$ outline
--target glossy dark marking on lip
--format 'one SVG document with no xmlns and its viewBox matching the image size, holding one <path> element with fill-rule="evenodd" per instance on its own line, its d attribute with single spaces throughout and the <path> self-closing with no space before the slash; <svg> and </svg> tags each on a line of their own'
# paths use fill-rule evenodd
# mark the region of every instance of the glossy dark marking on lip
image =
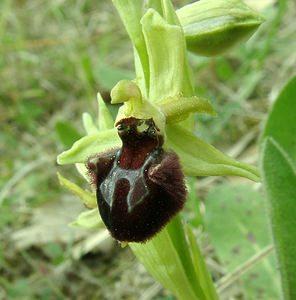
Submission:
<svg viewBox="0 0 296 300">
<path fill-rule="evenodd" d="M 95 185 L 99 210 L 103 221 L 113 237 L 119 241 L 130 242 L 144 242 L 155 235 L 172 217 L 182 209 L 186 198 L 186 190 L 183 173 L 177 155 L 172 152 L 167 152 L 162 149 L 163 139 L 152 119 L 143 120 L 132 117 L 120 120 L 116 125 L 122 142 L 122 148 L 113 150 L 90 157 L 86 164 L 91 178 L 91 182 Z"/>
</svg>

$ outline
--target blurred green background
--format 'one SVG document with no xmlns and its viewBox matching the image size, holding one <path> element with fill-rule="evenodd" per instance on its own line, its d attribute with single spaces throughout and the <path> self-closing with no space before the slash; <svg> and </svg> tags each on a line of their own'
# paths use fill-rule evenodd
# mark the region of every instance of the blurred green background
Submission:
<svg viewBox="0 0 296 300">
<path fill-rule="evenodd" d="M 81 186 L 88 188 L 73 166 L 60 168 L 56 164 L 56 155 L 68 147 L 83 134 L 81 115 L 84 111 L 96 116 L 96 94 L 99 90 L 105 99 L 109 99 L 110 90 L 118 80 L 134 77 L 132 47 L 111 1 L 73 0 L 0 0 L 0 220 L 0 299 L 170 299 L 175 299 L 149 276 L 127 248 L 122 249 L 108 237 L 105 231 L 88 231 L 67 226 L 84 208 L 77 198 L 61 188 L 56 177 L 57 170 Z M 218 58 L 203 58 L 190 55 L 190 61 L 194 71 L 197 93 L 211 99 L 218 113 L 218 117 L 214 119 L 203 116 L 197 116 L 196 133 L 230 155 L 254 164 L 258 162 L 258 150 L 257 139 L 268 111 L 279 91 L 296 69 L 296 5 L 295 1 L 248 0 L 249 5 L 262 13 L 266 20 L 257 33 L 245 44 Z M 221 184 L 246 183 L 240 178 L 202 178 L 191 184 L 193 189 L 197 188 L 197 197 L 203 204 L 207 198 L 215 197 L 214 189 L 221 188 Z M 207 235 L 203 232 L 200 236 L 211 271 L 219 279 L 226 271 L 215 255 L 215 243 L 209 243 Z M 192 212 L 198 200 L 189 203 L 184 215 L 194 225 L 195 216 Z M 245 299 L 237 289 L 229 299 Z M 189 2 L 180 0 L 173 2 L 179 7 Z M 255 185 L 246 181 L 250 187 Z"/>
</svg>

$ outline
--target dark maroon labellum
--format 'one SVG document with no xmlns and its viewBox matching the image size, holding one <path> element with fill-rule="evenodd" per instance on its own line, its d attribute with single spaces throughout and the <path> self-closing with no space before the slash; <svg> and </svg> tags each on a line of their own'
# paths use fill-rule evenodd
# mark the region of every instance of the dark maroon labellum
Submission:
<svg viewBox="0 0 296 300">
<path fill-rule="evenodd" d="M 90 157 L 87 162 L 87 166 L 92 182 L 96 188 L 98 206 L 103 221 L 113 237 L 119 241 L 128 242 L 143 242 L 154 236 L 174 215 L 182 209 L 186 198 L 186 189 L 182 172 L 177 155 L 172 152 L 163 151 L 163 137 L 158 133 L 158 129 L 152 119 L 138 119 L 131 117 L 120 121 L 116 124 L 123 148 L 110 151 Z"/>
</svg>

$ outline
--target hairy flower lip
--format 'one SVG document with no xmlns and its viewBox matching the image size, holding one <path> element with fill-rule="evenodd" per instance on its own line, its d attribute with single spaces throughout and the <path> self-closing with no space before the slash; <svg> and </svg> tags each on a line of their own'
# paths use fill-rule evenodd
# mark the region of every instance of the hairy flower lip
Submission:
<svg viewBox="0 0 296 300">
<path fill-rule="evenodd" d="M 119 241 L 128 242 L 144 242 L 151 238 L 178 212 L 182 209 L 186 198 L 186 190 L 183 173 L 177 155 L 172 152 L 167 152 L 162 149 L 163 137 L 149 131 L 155 127 L 154 119 L 142 120 L 131 117 L 122 119 L 118 125 L 128 125 L 122 130 L 118 130 L 118 134 L 122 141 L 122 146 L 120 150 L 112 150 L 103 154 L 97 154 L 88 159 L 86 164 L 93 184 L 96 188 L 97 202 L 102 219 L 113 237 Z M 137 133 L 137 126 L 147 124 L 147 130 Z"/>
</svg>

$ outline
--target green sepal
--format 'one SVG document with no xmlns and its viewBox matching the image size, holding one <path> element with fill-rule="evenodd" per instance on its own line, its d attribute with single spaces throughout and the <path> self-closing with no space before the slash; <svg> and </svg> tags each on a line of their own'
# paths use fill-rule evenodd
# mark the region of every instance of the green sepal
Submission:
<svg viewBox="0 0 296 300">
<path fill-rule="evenodd" d="M 57 173 L 58 179 L 60 184 L 72 193 L 79 197 L 80 200 L 88 207 L 92 208 L 97 207 L 97 205 L 96 196 L 92 193 L 88 191 L 82 189 L 78 186 L 64 177 L 58 172 Z"/>
<path fill-rule="evenodd" d="M 220 55 L 238 43 L 249 38 L 256 30 L 264 20 L 260 15 L 251 9 L 240 0 L 218 0 L 214 1 L 210 0 L 201 0 L 185 6 L 178 10 L 177 14 L 182 25 L 186 39 L 187 49 L 198 55 L 211 56 Z"/>
<path fill-rule="evenodd" d="M 147 96 L 146 92 L 149 88 L 149 67 L 148 56 L 145 42 L 140 21 L 142 17 L 143 11 L 143 0 L 112 0 L 114 5 L 118 12 L 129 36 L 132 42 L 134 49 L 135 64 L 137 75 L 137 79 L 143 95 L 145 97 Z"/>
<path fill-rule="evenodd" d="M 106 151 L 106 150 L 120 147 L 121 143 L 117 133 L 116 129 L 107 129 L 109 130 L 100 131 L 94 134 L 88 135 L 76 141 L 70 149 L 61 153 L 57 158 L 57 162 L 61 165 L 75 163 L 84 163 L 87 159 L 90 156 L 97 153 Z"/>
<path fill-rule="evenodd" d="M 184 58 L 185 60 L 184 38 L 182 30 L 180 26 L 168 24 L 154 9 L 149 9 L 143 17 L 141 21 L 149 58 L 150 82 L 154 83 L 150 86 L 148 100 L 152 102 L 157 102 L 169 97 L 172 97 L 181 93 L 182 91 L 184 73 Z"/>
<path fill-rule="evenodd" d="M 90 210 L 80 213 L 76 220 L 75 220 L 69 224 L 72 226 L 79 227 L 90 229 L 100 228 L 104 228 L 104 225 L 102 221 L 97 208 L 93 208 L 95 209 Z"/>
<path fill-rule="evenodd" d="M 260 180 L 258 169 L 256 167 L 237 161 L 221 152 L 214 147 L 198 138 L 187 130 L 178 125 L 168 125 L 166 129 L 167 136 L 166 147 L 175 151 L 179 157 L 185 174 L 189 176 L 241 176 L 256 181 Z"/>
</svg>

